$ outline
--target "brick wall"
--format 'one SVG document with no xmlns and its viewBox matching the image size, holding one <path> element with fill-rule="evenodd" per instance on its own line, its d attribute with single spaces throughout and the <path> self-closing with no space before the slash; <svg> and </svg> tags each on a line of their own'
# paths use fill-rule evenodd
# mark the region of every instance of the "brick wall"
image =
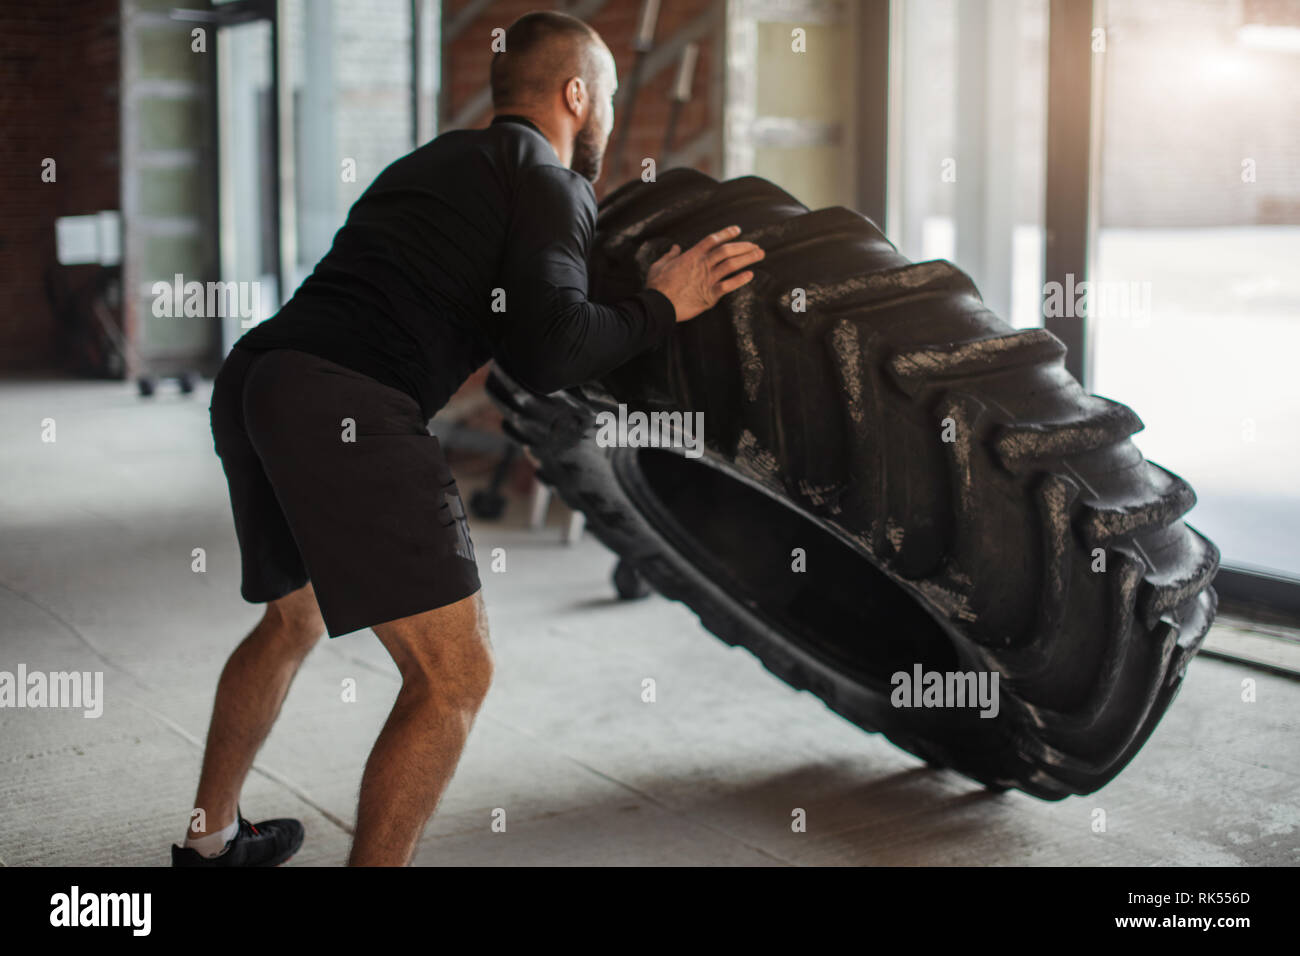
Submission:
<svg viewBox="0 0 1300 956">
<path fill-rule="evenodd" d="M 119 208 L 118 0 L 45 0 L 38 4 L 5 3 L 0 9 L 0 195 L 4 196 L 0 228 L 0 370 L 54 368 L 61 364 L 58 330 L 44 291 L 44 275 L 55 262 L 54 220 L 59 216 L 84 214 Z M 82 266 L 66 269 L 66 276 L 74 285 L 86 282 L 98 267 Z M 47 157 L 56 160 L 56 182 L 41 182 L 42 161 Z"/>
</svg>

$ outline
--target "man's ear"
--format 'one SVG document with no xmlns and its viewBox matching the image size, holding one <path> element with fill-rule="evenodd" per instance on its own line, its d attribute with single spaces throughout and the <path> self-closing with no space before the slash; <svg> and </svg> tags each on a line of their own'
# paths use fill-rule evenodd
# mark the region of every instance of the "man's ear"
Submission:
<svg viewBox="0 0 1300 956">
<path fill-rule="evenodd" d="M 588 91 L 584 80 L 580 77 L 572 77 L 566 82 L 565 89 L 566 106 L 572 111 L 579 120 L 583 119 L 584 109 L 589 103 Z"/>
</svg>

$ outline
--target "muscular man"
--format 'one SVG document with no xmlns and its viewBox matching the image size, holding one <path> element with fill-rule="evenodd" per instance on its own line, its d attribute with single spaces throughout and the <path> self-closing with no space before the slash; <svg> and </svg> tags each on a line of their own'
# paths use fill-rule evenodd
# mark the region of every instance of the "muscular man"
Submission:
<svg viewBox="0 0 1300 956">
<path fill-rule="evenodd" d="M 176 866 L 260 866 L 281 864 L 300 848 L 304 828 L 294 819 L 247 822 L 238 808 L 240 790 L 304 657 L 319 639 L 371 627 L 400 670 L 401 689 L 364 770 L 349 865 L 407 865 L 451 775 L 490 683 L 493 661 L 474 556 L 457 487 L 427 421 L 473 371 L 492 357 L 520 383 L 543 393 L 574 385 L 617 367 L 749 280 L 763 251 L 726 227 L 684 252 L 676 245 L 650 267 L 644 291 L 607 306 L 587 301 L 587 259 L 597 219 L 593 187 L 613 124 L 615 61 L 595 30 L 565 14 L 538 11 L 512 23 L 490 69 L 495 118 L 486 129 L 450 131 L 391 164 L 355 203 L 327 254 L 279 313 L 246 334 L 229 354 L 214 385 L 211 412 L 215 445 L 227 476 L 242 560 L 242 596 L 267 611 L 226 663 L 216 693 L 191 831 L 172 852 Z"/>
</svg>

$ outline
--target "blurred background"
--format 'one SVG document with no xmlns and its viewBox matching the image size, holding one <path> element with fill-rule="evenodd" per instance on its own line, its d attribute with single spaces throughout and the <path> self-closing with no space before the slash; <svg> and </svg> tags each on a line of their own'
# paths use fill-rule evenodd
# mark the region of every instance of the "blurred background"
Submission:
<svg viewBox="0 0 1300 956">
<path fill-rule="evenodd" d="M 1227 594 L 1300 606 L 1288 579 L 1300 579 L 1300 396 L 1291 367 L 1300 332 L 1300 2 L 1281 0 L 577 0 L 553 4 L 593 23 L 614 51 L 622 78 L 616 126 L 598 196 L 639 173 L 643 156 L 729 178 L 753 173 L 774 181 L 812 208 L 843 204 L 873 219 L 909 258 L 949 258 L 971 274 L 989 305 L 1017 328 L 1046 324 L 1071 346 L 1071 368 L 1091 390 L 1133 406 L 1148 427 L 1136 438 L 1144 453 L 1188 478 L 1201 499 L 1190 519 L 1223 549 Z M 171 0 L 6 0 L 0 30 L 4 218 L 0 222 L 0 374 L 140 380 L 138 388 L 201 385 L 240 333 L 238 317 L 152 315 L 155 281 L 258 281 L 263 315 L 271 315 L 323 255 L 352 202 L 387 163 L 444 130 L 488 123 L 490 34 L 533 6 L 516 0 L 252 0 L 179 4 Z M 1044 289 L 1068 276 L 1108 284 L 1088 316 L 1044 317 Z M 491 432 L 479 373 L 440 418 Z M 805 31 L 807 54 L 788 56 L 794 26 Z M 466 431 L 462 452 L 499 455 Z M 526 465 L 516 463 L 509 488 L 527 489 Z"/>
</svg>

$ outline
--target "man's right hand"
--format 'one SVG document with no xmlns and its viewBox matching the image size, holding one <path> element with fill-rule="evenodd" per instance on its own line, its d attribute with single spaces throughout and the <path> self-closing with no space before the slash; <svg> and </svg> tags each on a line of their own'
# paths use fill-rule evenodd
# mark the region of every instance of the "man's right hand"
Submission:
<svg viewBox="0 0 1300 956">
<path fill-rule="evenodd" d="M 721 297 L 751 281 L 753 277 L 752 271 L 735 272 L 765 257 L 765 252 L 753 242 L 728 242 L 740 233 L 740 227 L 734 225 L 707 236 L 683 254 L 676 243 L 659 259 L 653 263 L 648 273 L 646 287 L 658 290 L 672 301 L 678 322 L 686 321 L 713 307 Z"/>
</svg>

